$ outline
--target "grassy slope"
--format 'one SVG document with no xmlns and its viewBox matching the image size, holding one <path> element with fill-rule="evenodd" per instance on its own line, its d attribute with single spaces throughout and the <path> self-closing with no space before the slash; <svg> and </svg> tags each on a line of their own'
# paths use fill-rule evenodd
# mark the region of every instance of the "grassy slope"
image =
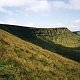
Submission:
<svg viewBox="0 0 80 80">
<path fill-rule="evenodd" d="M 69 58 L 75 60 L 76 61 L 80 61 L 80 36 L 73 33 L 67 29 L 65 28 L 56 28 L 54 29 L 38 29 L 37 32 L 38 33 L 37 36 L 38 38 L 43 40 L 47 42 L 48 43 L 46 46 L 47 46 L 47 45 L 49 46 L 47 47 L 46 47 L 47 49 L 53 52 L 57 52 L 57 53 Z M 48 44 L 50 44 L 51 45 L 48 45 Z"/>
<path fill-rule="evenodd" d="M 74 61 L 72 61 L 61 56 L 49 51 L 31 43 L 26 41 L 26 42 L 20 39 L 5 31 L 0 29 L 0 79 L 3 80 L 77 80 L 75 79 L 80 80 L 80 63 L 78 63 Z"/>
<path fill-rule="evenodd" d="M 41 47 L 50 51 L 55 52 L 61 55 L 63 55 L 63 56 L 79 62 L 80 60 L 80 36 L 77 35 L 68 30 L 69 29 L 63 28 L 54 28 L 56 29 L 51 28 L 47 29 L 49 28 L 39 28 L 41 29 L 36 28 L 32 28 L 19 26 L 9 25 L 1 25 L 0 23 L 0 28 L 7 31 L 16 36 L 22 38 L 20 39 L 28 40 L 28 41 L 37 45 Z"/>
</svg>

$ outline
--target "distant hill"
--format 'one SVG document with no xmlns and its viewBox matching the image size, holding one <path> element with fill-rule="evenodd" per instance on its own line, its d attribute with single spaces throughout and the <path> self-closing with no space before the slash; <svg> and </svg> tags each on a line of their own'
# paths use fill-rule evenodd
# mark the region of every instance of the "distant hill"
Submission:
<svg viewBox="0 0 80 80">
<path fill-rule="evenodd" d="M 72 32 L 78 35 L 80 35 L 80 31 L 74 31 L 76 32 Z"/>
<path fill-rule="evenodd" d="M 43 38 L 43 36 L 40 38 L 36 38 L 36 36 L 40 37 L 32 32 L 35 32 L 35 29 L 29 28 L 19 27 L 8 25 L 0 25 L 0 80 L 77 80 L 75 79 L 80 80 L 80 63 L 69 59 L 65 58 L 62 56 L 54 52 L 49 51 L 49 47 L 47 50 L 45 46 L 45 50 L 44 47 L 44 45 L 48 46 L 52 48 L 51 45 L 51 41 L 49 44 L 49 41 Z M 39 45 L 37 44 L 40 43 Z M 54 46 L 53 43 L 52 45 Z M 57 44 L 57 46 L 56 49 L 58 46 Z M 34 34 L 34 38 L 33 36 Z M 43 48 L 42 46 L 43 44 Z M 38 35 L 38 32 L 37 33 Z M 22 38 L 19 38 L 20 37 Z"/>
</svg>

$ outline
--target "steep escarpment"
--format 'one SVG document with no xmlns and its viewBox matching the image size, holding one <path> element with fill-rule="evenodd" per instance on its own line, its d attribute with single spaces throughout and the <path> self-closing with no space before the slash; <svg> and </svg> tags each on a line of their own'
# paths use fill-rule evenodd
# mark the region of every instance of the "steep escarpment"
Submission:
<svg viewBox="0 0 80 80">
<path fill-rule="evenodd" d="M 80 47 L 80 36 L 77 35 L 73 33 L 69 30 L 66 28 L 35 28 L 25 27 L 10 25 L 2 25 L 4 24 L 0 25 L 0 28 L 5 30 L 19 37 L 26 39 L 32 39 L 34 37 L 40 38 L 48 41 L 54 42 L 55 44 L 59 44 L 66 47 L 74 47 L 72 48 L 76 47 Z"/>
</svg>

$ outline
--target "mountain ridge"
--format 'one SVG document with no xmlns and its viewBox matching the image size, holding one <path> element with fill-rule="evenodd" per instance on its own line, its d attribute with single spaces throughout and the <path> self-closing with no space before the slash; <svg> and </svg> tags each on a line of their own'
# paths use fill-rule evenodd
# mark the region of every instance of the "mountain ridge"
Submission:
<svg viewBox="0 0 80 80">
<path fill-rule="evenodd" d="M 1 29 L 5 30 L 18 37 L 26 41 L 28 41 L 37 45 L 45 49 L 49 49 L 47 50 L 58 53 L 61 55 L 64 55 L 62 56 L 67 57 L 71 59 L 76 61 L 80 61 L 80 49 L 79 51 L 80 47 L 80 42 L 79 44 L 80 40 L 80 37 L 77 35 L 73 33 L 69 30 L 66 28 L 61 28 L 63 29 L 59 28 L 54 28 L 56 29 L 50 28 L 51 29 L 47 28 L 38 28 L 24 27 L 18 26 L 12 25 L 14 26 L 10 25 L 2 25 L 4 24 L 0 25 L 0 29 Z"/>
<path fill-rule="evenodd" d="M 3 30 L 10 31 L 11 32 L 12 30 L 13 34 L 17 35 L 18 33 L 22 35 L 23 34 L 27 36 L 26 33 L 31 36 L 33 36 L 34 34 L 34 36 L 42 34 L 42 37 L 44 34 L 44 36 L 48 35 L 49 36 L 53 36 L 54 37 L 58 35 L 59 34 L 61 35 L 62 33 L 66 34 L 64 36 L 68 37 L 66 35 L 68 32 L 73 35 L 70 36 L 74 35 L 72 36 L 77 36 L 77 35 L 72 33 L 69 29 L 65 28 L 40 28 L 30 27 L 18 26 L 14 25 L 10 25 L 6 24 L 8 25 L 4 24 L 0 24 L 0 28 L 5 29 Z M 15 32 L 18 31 L 20 32 Z M 23 33 L 20 33 L 21 32 Z M 56 35 L 56 34 L 57 34 L 57 35 Z"/>
</svg>

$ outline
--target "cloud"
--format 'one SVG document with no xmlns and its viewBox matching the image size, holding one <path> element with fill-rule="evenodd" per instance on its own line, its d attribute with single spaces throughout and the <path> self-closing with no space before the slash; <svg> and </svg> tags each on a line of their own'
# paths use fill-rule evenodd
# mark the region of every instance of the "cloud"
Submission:
<svg viewBox="0 0 80 80">
<path fill-rule="evenodd" d="M 0 11 L 3 11 L 2 8 L 6 9 L 8 7 L 15 7 L 22 8 L 29 11 L 38 12 L 44 12 L 49 10 L 49 5 L 47 0 L 42 0 L 44 1 L 40 0 L 1 0 L 0 3 Z"/>
<path fill-rule="evenodd" d="M 48 0 L 42 0 L 44 1 L 39 0 L 41 1 L 35 0 L 34 1 L 32 4 L 31 3 L 29 7 L 26 7 L 26 10 L 29 10 L 35 12 L 43 12 L 48 11 L 50 7 L 47 1 Z"/>
<path fill-rule="evenodd" d="M 67 9 L 80 10 L 80 0 L 68 0 L 67 4 L 65 1 L 66 0 L 51 0 L 53 1 L 45 0 L 1 0 L 0 3 L 0 12 L 3 12 L 8 14 L 13 14 L 14 13 L 15 15 L 16 13 L 13 12 L 13 13 L 12 13 L 12 11 L 13 10 L 9 10 L 8 7 L 11 7 L 9 8 L 14 7 L 17 9 L 21 9 L 21 11 L 25 13 L 25 14 L 30 12 L 33 13 L 34 12 L 35 13 L 39 13 L 45 15 L 51 12 L 51 10 L 56 9 Z"/>
<path fill-rule="evenodd" d="M 17 25 L 17 21 L 16 20 L 12 18 L 7 18 L 9 19 L 6 19 L 2 21 L 0 21 L 1 24 L 8 24 Z"/>
<path fill-rule="evenodd" d="M 0 7 L 16 7 L 25 5 L 27 3 L 28 4 L 33 0 L 28 1 L 30 0 L 1 0 L 0 3 Z"/>
<path fill-rule="evenodd" d="M 31 27 L 35 27 L 35 23 L 29 22 L 31 23 L 23 24 L 25 26 Z"/>
<path fill-rule="evenodd" d="M 66 27 L 68 28 L 68 29 L 72 31 L 80 31 L 80 27 L 72 25 L 70 25 Z"/>
<path fill-rule="evenodd" d="M 66 27 L 72 31 L 80 31 L 80 19 L 75 19 L 77 20 L 74 20 L 70 23 L 67 25 L 68 26 Z"/>
<path fill-rule="evenodd" d="M 0 11 L 3 11 L 4 12 L 7 7 L 16 7 L 24 9 L 26 11 L 30 11 L 38 13 L 36 12 L 40 13 L 44 12 L 43 13 L 45 12 L 46 14 L 46 12 L 51 10 L 54 9 L 74 9 L 75 11 L 75 9 L 79 10 L 80 8 L 80 0 L 68 0 L 67 4 L 65 1 L 66 0 L 54 0 L 50 1 L 46 0 L 1 0 L 0 3 Z M 7 11 L 8 11 L 8 10 L 7 9 Z"/>
<path fill-rule="evenodd" d="M 18 25 L 28 27 L 37 27 L 34 25 L 36 24 L 32 22 L 26 23 L 18 23 L 16 19 L 12 18 L 8 18 L 3 20 L 2 21 L 1 19 L 0 24 L 5 24 Z"/>
<path fill-rule="evenodd" d="M 58 27 L 56 28 L 61 27 L 68 27 L 66 26 L 65 25 L 61 23 L 57 23 L 53 25 L 54 24 L 36 24 L 32 22 L 28 23 L 23 26 L 33 27 L 42 28 L 54 28 Z"/>
<path fill-rule="evenodd" d="M 63 1 L 52 1 L 51 5 L 53 9 L 57 9 L 66 7 L 66 3 Z"/>
<path fill-rule="evenodd" d="M 68 0 L 67 4 L 64 0 L 63 1 L 61 0 L 57 1 L 52 1 L 51 6 L 52 4 L 53 9 L 67 9 L 80 10 L 80 0 Z"/>
<path fill-rule="evenodd" d="M 80 27 L 80 19 L 78 19 L 74 21 L 74 25 Z"/>
<path fill-rule="evenodd" d="M 69 3 L 69 8 L 74 9 L 80 9 L 80 0 L 70 0 Z"/>
</svg>

